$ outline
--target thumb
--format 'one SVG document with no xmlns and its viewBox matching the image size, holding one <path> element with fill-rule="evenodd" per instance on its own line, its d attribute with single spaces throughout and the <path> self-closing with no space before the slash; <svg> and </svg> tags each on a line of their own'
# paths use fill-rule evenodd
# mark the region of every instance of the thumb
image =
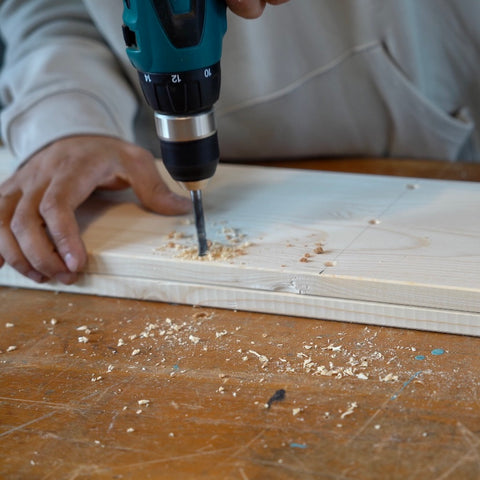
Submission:
<svg viewBox="0 0 480 480">
<path fill-rule="evenodd" d="M 179 195 L 170 190 L 162 178 L 153 161 L 145 163 L 144 168 L 138 168 L 130 173 L 130 183 L 134 192 L 144 207 L 157 213 L 165 215 L 179 215 L 189 213 L 192 209 L 192 204 L 189 198 Z"/>
</svg>

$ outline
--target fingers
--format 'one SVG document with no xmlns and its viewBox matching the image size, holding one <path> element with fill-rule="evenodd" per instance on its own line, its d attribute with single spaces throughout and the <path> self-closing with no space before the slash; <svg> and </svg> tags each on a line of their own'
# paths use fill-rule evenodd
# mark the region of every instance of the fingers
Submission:
<svg viewBox="0 0 480 480">
<path fill-rule="evenodd" d="M 236 14 L 240 16 L 245 18 L 250 19 L 258 18 L 263 12 L 267 3 L 273 5 L 279 5 L 285 3 L 290 0 L 226 0 L 228 7 Z"/>
<path fill-rule="evenodd" d="M 227 4 L 230 9 L 236 14 L 242 17 L 250 19 L 258 18 L 262 13 L 264 9 L 266 4 L 266 0 L 227 0 Z"/>
<path fill-rule="evenodd" d="M 17 241 L 20 248 L 33 268 L 47 278 L 55 278 L 63 283 L 70 284 L 76 279 L 76 275 L 71 274 L 58 254 L 57 250 L 52 243 L 50 236 L 51 232 L 40 214 L 39 199 L 25 195 L 17 206 L 11 225 L 11 229 Z"/>
<path fill-rule="evenodd" d="M 2 248 L 1 264 L 3 265 L 5 261 L 20 273 L 28 277 L 37 282 L 43 281 L 43 275 L 34 269 L 30 263 L 23 254 L 11 230 L 11 225 L 17 199 L 7 196 L 0 196 L 0 210 L 1 214 L 0 225 L 0 244 Z"/>
<path fill-rule="evenodd" d="M 68 192 L 61 196 L 49 195 L 49 185 L 55 184 L 55 180 L 62 170 L 62 163 L 66 157 L 61 156 L 53 161 L 43 152 L 35 156 L 0 186 L 0 267 L 5 261 L 16 270 L 36 282 L 42 282 L 53 278 L 65 284 L 71 284 L 77 280 L 77 272 L 86 264 L 86 252 L 80 237 L 73 209 L 69 212 Z M 61 212 L 59 223 L 54 220 L 57 212 Z M 70 247 L 73 243 L 72 253 L 70 255 Z M 58 208 L 53 207 L 56 202 Z"/>
<path fill-rule="evenodd" d="M 69 273 L 55 251 L 45 230 L 43 221 L 34 205 L 38 204 L 33 199 L 17 195 L 3 196 L 0 200 L 0 209 L 2 217 L 0 231 L 0 241 L 2 258 L 16 270 L 39 284 L 49 278 L 55 277 L 64 283 L 72 283 L 77 277 Z"/>
<path fill-rule="evenodd" d="M 88 196 L 80 195 L 76 197 L 77 191 L 75 188 L 75 184 L 68 180 L 64 183 L 60 180 L 56 179 L 49 187 L 46 191 L 39 205 L 39 212 L 44 221 L 49 234 L 50 239 L 63 262 L 63 266 L 67 268 L 67 272 L 75 273 L 81 271 L 87 263 L 87 253 L 84 245 L 81 239 L 79 228 L 75 215 L 75 210 Z M 65 192 L 63 188 L 67 188 L 70 186 L 70 192 Z"/>
<path fill-rule="evenodd" d="M 188 213 L 191 209 L 191 201 L 187 198 L 172 193 L 163 181 L 149 152 L 126 142 L 108 137 L 92 136 L 82 136 L 59 140 L 34 156 L 0 187 L 0 267 L 6 262 L 22 274 L 38 282 L 53 278 L 67 284 L 74 282 L 87 261 L 87 254 L 74 213 L 96 188 L 122 189 L 130 185 L 145 207 L 158 213 L 169 215 Z"/>
</svg>

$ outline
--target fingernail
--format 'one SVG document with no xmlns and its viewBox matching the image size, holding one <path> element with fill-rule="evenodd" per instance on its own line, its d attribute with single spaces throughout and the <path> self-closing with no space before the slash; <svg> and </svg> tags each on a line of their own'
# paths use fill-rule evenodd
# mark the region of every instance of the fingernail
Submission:
<svg viewBox="0 0 480 480">
<path fill-rule="evenodd" d="M 76 258 L 70 253 L 67 253 L 64 258 L 64 261 L 69 271 L 74 273 L 77 272 L 78 266 L 78 262 Z"/>
<path fill-rule="evenodd" d="M 27 277 L 37 283 L 41 283 L 45 281 L 45 277 L 37 271 L 32 270 L 27 273 Z"/>
</svg>

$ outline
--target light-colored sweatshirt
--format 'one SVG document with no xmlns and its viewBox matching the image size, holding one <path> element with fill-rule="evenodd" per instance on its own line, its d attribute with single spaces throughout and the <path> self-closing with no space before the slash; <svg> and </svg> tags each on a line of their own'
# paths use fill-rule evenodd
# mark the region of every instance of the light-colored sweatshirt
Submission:
<svg viewBox="0 0 480 480">
<path fill-rule="evenodd" d="M 361 155 L 432 158 L 454 160 L 480 161 L 480 0 L 292 0 L 284 5 L 267 8 L 258 20 L 244 20 L 230 13 L 222 58 L 222 93 L 216 107 L 221 153 L 224 158 L 297 158 L 307 156 Z M 6 44 L 6 56 L 0 78 L 1 136 L 16 157 L 16 166 L 43 147 L 59 138 L 77 134 L 102 134 L 134 141 L 158 154 L 159 150 L 150 108 L 146 105 L 138 86 L 137 75 L 126 55 L 121 31 L 122 2 L 117 0 L 4 0 L 0 2 L 0 32 Z"/>
</svg>

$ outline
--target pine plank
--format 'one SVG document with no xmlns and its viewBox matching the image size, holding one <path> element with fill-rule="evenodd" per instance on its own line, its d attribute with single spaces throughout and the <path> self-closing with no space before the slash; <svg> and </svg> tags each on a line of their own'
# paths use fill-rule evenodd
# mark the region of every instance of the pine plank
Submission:
<svg viewBox="0 0 480 480">
<path fill-rule="evenodd" d="M 196 245 L 191 217 L 162 217 L 143 210 L 130 192 L 103 192 L 96 194 L 79 209 L 78 217 L 90 257 L 87 269 L 77 285 L 67 287 L 57 283 L 37 285 L 6 267 L 0 270 L 0 285 L 57 290 L 246 310 L 476 335 L 480 335 L 480 222 L 477 211 L 480 204 L 480 189 L 477 183 L 310 171 L 263 167 L 222 165 L 205 193 L 208 235 L 211 240 L 225 244 L 232 233 L 250 244 L 243 255 L 224 261 L 210 261 L 178 258 L 178 251 L 168 247 L 171 231 L 183 236 L 173 242 L 189 246 Z M 314 253 L 320 243 L 326 252 Z"/>
</svg>

